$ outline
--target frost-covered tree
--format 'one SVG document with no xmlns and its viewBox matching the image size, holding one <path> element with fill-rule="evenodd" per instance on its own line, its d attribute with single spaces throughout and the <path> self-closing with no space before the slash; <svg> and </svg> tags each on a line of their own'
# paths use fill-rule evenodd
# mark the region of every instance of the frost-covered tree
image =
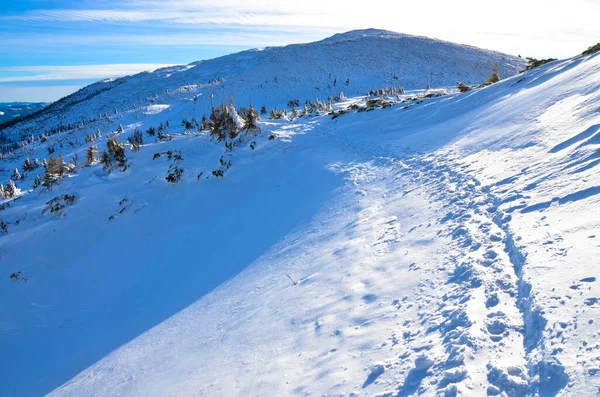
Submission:
<svg viewBox="0 0 600 397">
<path fill-rule="evenodd" d="M 6 199 L 10 199 L 14 197 L 18 194 L 19 191 L 17 186 L 15 182 L 11 179 L 9 179 L 5 188 L 4 189 L 4 196 Z"/>
<path fill-rule="evenodd" d="M 130 138 L 128 139 L 132 146 L 135 151 L 139 150 L 140 146 L 144 143 L 143 139 L 143 135 L 141 131 L 137 127 Z"/>
<path fill-rule="evenodd" d="M 96 162 L 96 158 L 97 152 L 98 147 L 94 145 L 90 145 L 87 149 L 86 154 L 86 162 L 88 166 L 92 165 Z"/>
<path fill-rule="evenodd" d="M 332 99 L 336 102 L 340 102 L 344 100 L 345 100 L 345 96 L 343 92 L 341 92 L 334 98 Z"/>
<path fill-rule="evenodd" d="M 22 178 L 20 174 L 18 169 L 16 167 L 15 170 L 14 170 L 11 178 L 13 179 L 11 180 L 21 180 Z"/>
<path fill-rule="evenodd" d="M 119 124 L 118 128 L 117 129 L 117 133 L 121 134 L 122 132 L 123 134 L 124 130 L 122 124 Z"/>
<path fill-rule="evenodd" d="M 57 174 L 60 176 L 67 174 L 69 169 L 62 154 L 59 154 L 57 161 Z"/>
<path fill-rule="evenodd" d="M 36 168 L 35 167 L 33 163 L 31 162 L 29 158 L 26 158 L 23 165 L 23 170 L 27 172 L 31 171 Z"/>
<path fill-rule="evenodd" d="M 127 162 L 124 147 L 121 143 L 118 142 L 114 136 L 110 136 L 107 141 L 107 152 L 112 163 L 112 160 L 116 161 L 123 171 L 127 168 Z"/>
<path fill-rule="evenodd" d="M 46 167 L 45 167 L 47 171 L 48 172 L 52 174 L 57 174 L 58 172 L 58 167 L 57 160 L 52 156 L 50 156 L 46 163 Z"/>
<path fill-rule="evenodd" d="M 33 185 L 33 189 L 35 189 L 39 187 L 42 183 L 42 180 L 39 175 L 36 175 L 34 181 Z"/>
<path fill-rule="evenodd" d="M 260 128 L 258 126 L 258 121 L 260 120 L 260 116 L 257 110 L 250 103 L 250 105 L 246 112 L 244 116 L 244 124 L 245 122 L 244 128 L 248 130 L 251 130 L 260 131 Z"/>
<path fill-rule="evenodd" d="M 222 103 L 217 107 L 213 108 L 209 119 L 208 124 L 211 135 L 215 137 L 220 141 L 225 139 L 228 137 L 231 139 L 235 138 L 239 133 L 240 129 L 240 119 L 235 109 L 234 105 L 226 105 Z"/>
</svg>

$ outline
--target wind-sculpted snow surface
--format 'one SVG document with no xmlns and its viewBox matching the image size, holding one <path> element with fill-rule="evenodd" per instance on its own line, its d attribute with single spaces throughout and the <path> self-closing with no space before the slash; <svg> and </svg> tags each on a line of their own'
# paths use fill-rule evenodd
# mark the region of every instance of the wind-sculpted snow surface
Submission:
<svg viewBox="0 0 600 397">
<path fill-rule="evenodd" d="M 138 152 L 127 149 L 127 170 L 103 171 L 101 165 L 79 168 L 48 191 L 28 189 L 36 170 L 20 181 L 21 196 L 1 204 L 0 351 L 0 395 L 205 396 L 573 396 L 596 395 L 600 384 L 599 309 L 600 202 L 599 149 L 600 55 L 554 62 L 488 87 L 459 94 L 450 90 L 410 93 L 376 102 L 360 96 L 336 103 L 336 113 L 260 121 L 261 132 L 247 131 L 224 143 L 211 140 L 207 133 L 185 133 L 178 121 L 194 116 L 179 104 L 156 105 L 111 115 L 107 123 L 123 123 L 120 139 L 170 119 L 169 138 L 156 142 L 148 136 Z M 51 146 L 68 156 L 82 150 L 50 140 L 32 146 L 38 154 Z M 11 171 L 23 158 L 4 159 L 4 168 Z M 179 168 L 177 184 L 166 178 Z"/>
</svg>

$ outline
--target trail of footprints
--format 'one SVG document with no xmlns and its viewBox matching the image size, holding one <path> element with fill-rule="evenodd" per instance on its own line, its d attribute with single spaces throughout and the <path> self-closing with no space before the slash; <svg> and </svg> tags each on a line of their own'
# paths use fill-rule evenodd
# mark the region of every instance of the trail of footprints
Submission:
<svg viewBox="0 0 600 397">
<path fill-rule="evenodd" d="M 413 157 L 398 164 L 403 173 L 408 172 L 414 186 L 424 186 L 431 198 L 442 206 L 443 212 L 439 214 L 439 237 L 450 239 L 452 248 L 444 263 L 431 270 L 431 278 L 422 283 L 414 297 L 393 301 L 399 311 L 417 310 L 418 321 L 405 320 L 400 329 L 392 334 L 388 341 L 391 346 L 399 345 L 403 354 L 386 364 L 386 368 L 398 370 L 404 377 L 394 390 L 377 396 L 408 396 L 434 390 L 436 395 L 453 396 L 465 394 L 474 395 L 500 395 L 512 397 L 531 395 L 535 389 L 532 370 L 528 366 L 525 346 L 526 331 L 521 310 L 523 305 L 519 278 L 520 266 L 510 255 L 519 255 L 506 225 L 511 218 L 497 209 L 497 201 L 474 178 L 456 171 L 460 167 L 438 155 Z"/>
</svg>

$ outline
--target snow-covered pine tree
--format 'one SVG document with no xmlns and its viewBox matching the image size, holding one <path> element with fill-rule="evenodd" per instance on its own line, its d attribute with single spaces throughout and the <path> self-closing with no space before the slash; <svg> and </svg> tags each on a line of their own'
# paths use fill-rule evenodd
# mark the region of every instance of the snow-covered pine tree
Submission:
<svg viewBox="0 0 600 397">
<path fill-rule="evenodd" d="M 119 165 L 123 171 L 127 168 L 127 162 L 124 147 L 118 142 L 114 136 L 110 136 L 107 141 L 107 149 L 109 156 L 110 160 L 115 160 Z"/>
<path fill-rule="evenodd" d="M 29 158 L 26 158 L 23 165 L 23 170 L 27 172 L 30 171 L 32 171 L 35 167 L 32 162 L 31 162 Z"/>
<path fill-rule="evenodd" d="M 260 119 L 260 115 L 256 109 L 254 108 L 252 104 L 250 104 L 248 109 L 246 112 L 244 119 L 245 124 L 244 128 L 248 130 L 256 130 L 260 131 L 260 128 L 258 126 L 258 120 Z"/>
<path fill-rule="evenodd" d="M 57 161 L 57 174 L 60 176 L 62 176 L 68 172 L 68 167 L 62 154 L 59 154 Z"/>
<path fill-rule="evenodd" d="M 97 152 L 98 147 L 94 145 L 90 145 L 87 150 L 86 153 L 86 161 L 88 166 L 92 165 L 96 162 L 96 158 Z"/>
<path fill-rule="evenodd" d="M 140 146 L 144 144 L 142 131 L 137 128 L 136 128 L 133 133 L 129 140 L 134 150 L 139 150 Z"/>
<path fill-rule="evenodd" d="M 5 188 L 4 189 L 4 196 L 6 199 L 10 199 L 14 197 L 18 194 L 18 188 L 15 182 L 11 179 L 9 179 Z"/>
</svg>

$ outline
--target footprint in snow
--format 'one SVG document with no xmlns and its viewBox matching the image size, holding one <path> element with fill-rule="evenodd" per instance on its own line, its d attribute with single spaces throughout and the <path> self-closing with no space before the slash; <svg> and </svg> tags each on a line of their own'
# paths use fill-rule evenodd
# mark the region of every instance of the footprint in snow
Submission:
<svg viewBox="0 0 600 397">
<path fill-rule="evenodd" d="M 385 368 L 383 364 L 378 364 L 373 366 L 369 375 L 365 381 L 362 386 L 362 388 L 366 388 L 367 387 L 376 381 L 376 379 L 380 376 L 385 372 Z"/>
<path fill-rule="evenodd" d="M 377 295 L 373 294 L 367 294 L 362 297 L 362 298 L 367 304 L 375 302 L 378 298 Z"/>
</svg>

